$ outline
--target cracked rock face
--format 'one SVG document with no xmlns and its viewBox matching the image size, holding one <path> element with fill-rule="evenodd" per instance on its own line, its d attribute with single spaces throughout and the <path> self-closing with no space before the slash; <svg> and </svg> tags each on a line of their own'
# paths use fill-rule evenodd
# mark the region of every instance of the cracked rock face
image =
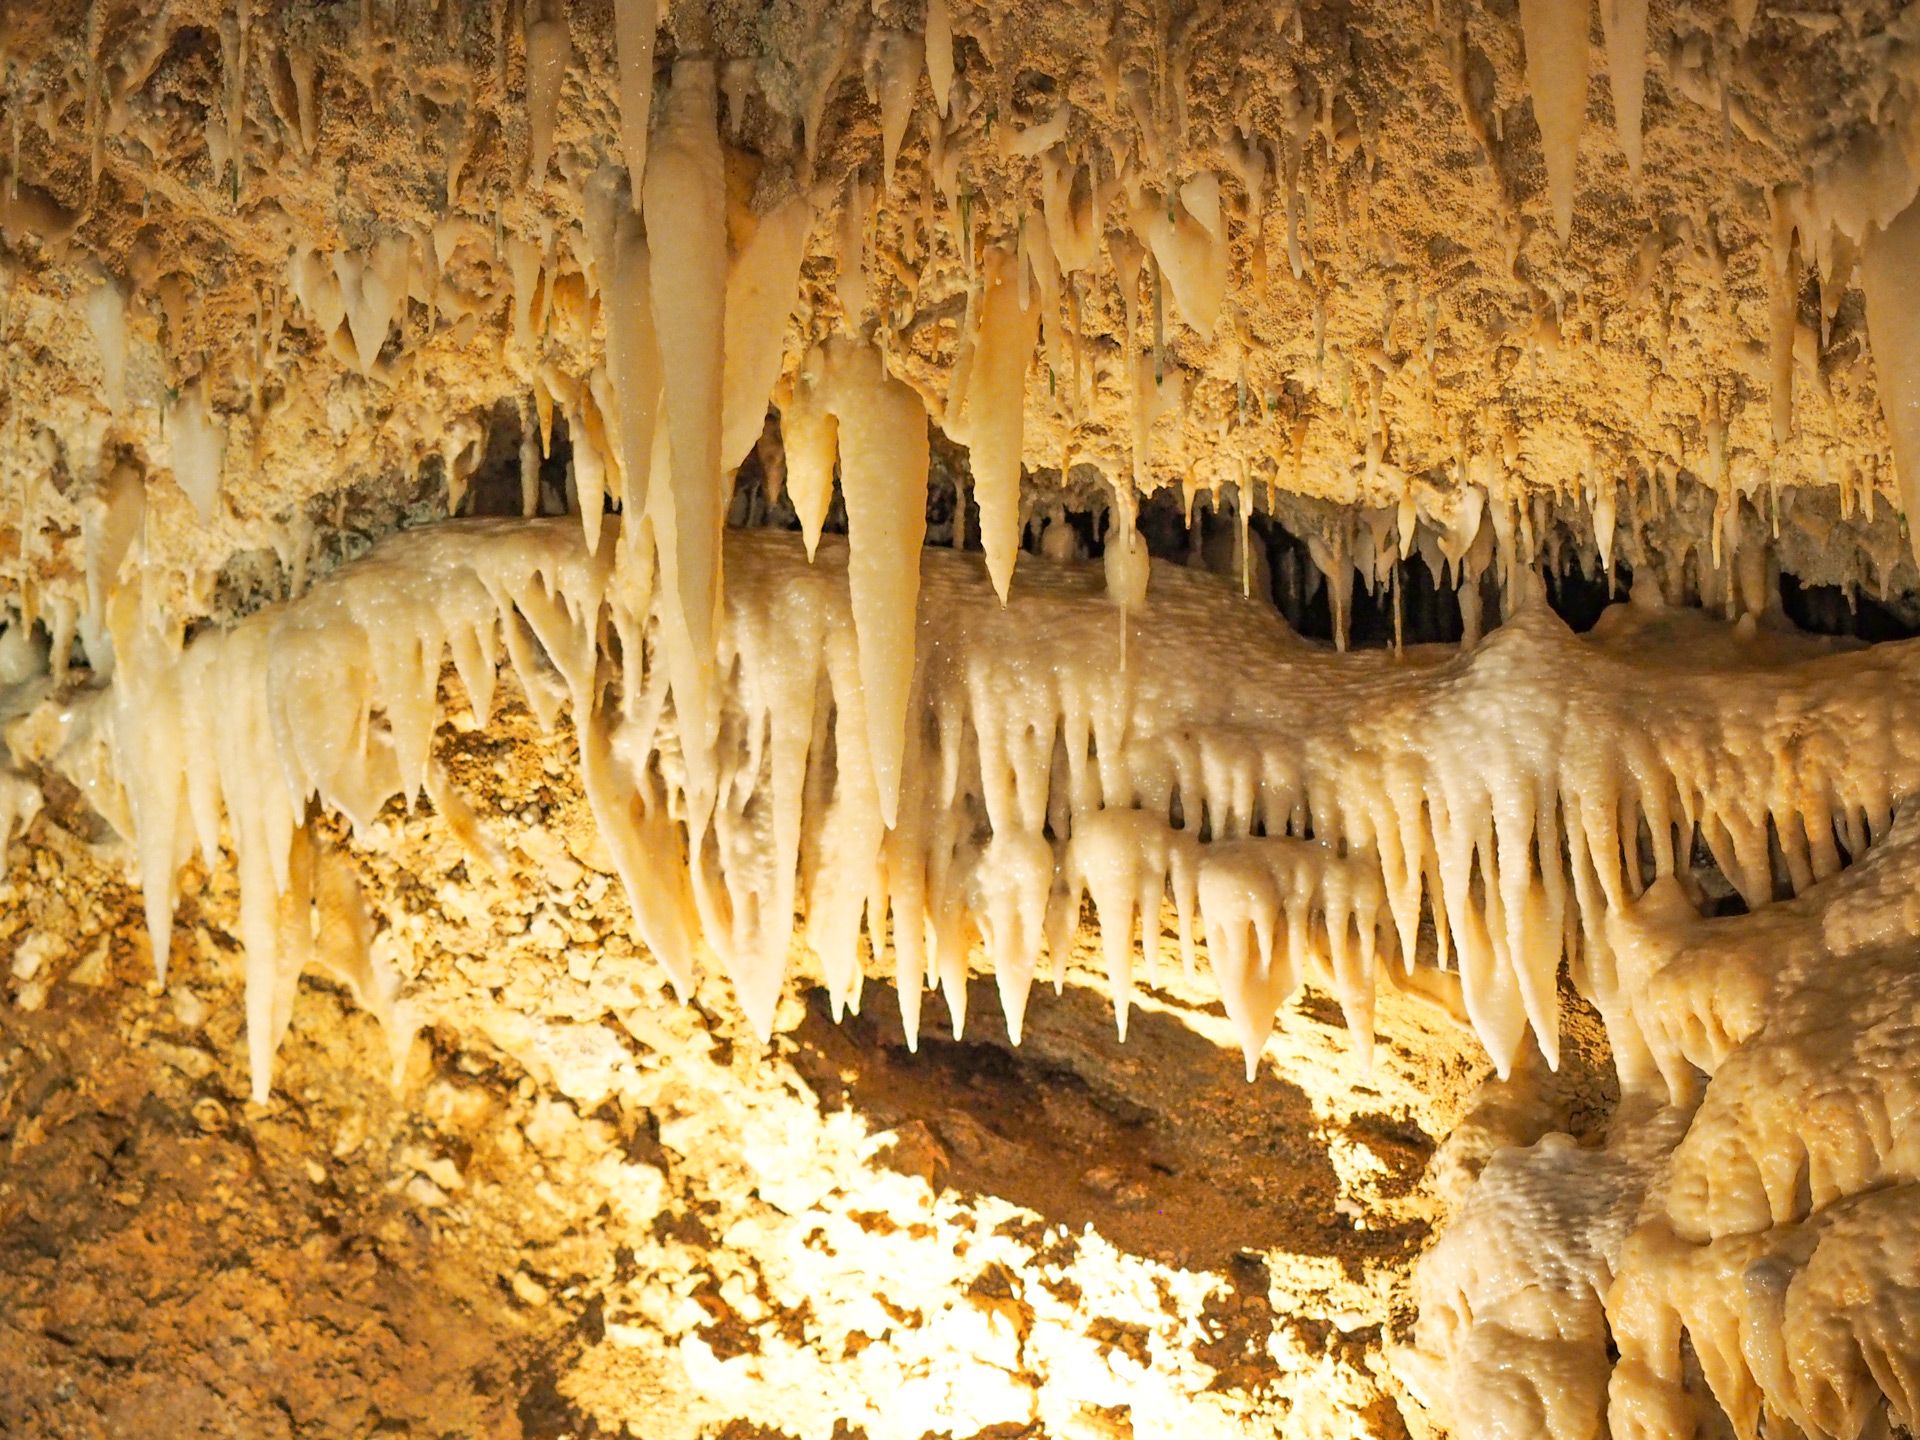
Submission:
<svg viewBox="0 0 1920 1440">
<path fill-rule="evenodd" d="M 1920 28 L 1898 5 L 1124 3 L 62 0 L 0 11 L 0 952 L 0 1431 L 26 1435 L 811 1436 L 1829 1436 L 1904 1433 L 1920 1423 L 1909 1002 L 1920 968 L 1913 843 L 1920 337 L 1907 312 L 1920 261 Z"/>
</svg>

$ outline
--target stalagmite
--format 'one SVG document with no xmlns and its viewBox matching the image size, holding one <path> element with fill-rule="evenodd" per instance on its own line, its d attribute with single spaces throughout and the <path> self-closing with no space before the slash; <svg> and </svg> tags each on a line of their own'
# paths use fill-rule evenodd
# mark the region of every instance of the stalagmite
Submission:
<svg viewBox="0 0 1920 1440">
<path fill-rule="evenodd" d="M 658 0 L 616 0 L 614 11 L 618 76 L 619 130 L 620 146 L 629 176 L 634 207 L 640 208 L 646 168 L 658 19 Z"/>
<path fill-rule="evenodd" d="M 1613 1028 L 1627 1094 L 1600 1150 L 1578 1148 L 1560 1133 L 1487 1162 L 1453 1226 L 1420 1267 L 1421 1315 L 1414 1348 L 1395 1364 L 1456 1427 L 1499 1433 L 1664 1437 L 1692 1432 L 1700 1415 L 1724 1414 L 1738 1433 L 1767 1433 L 1786 1424 L 1803 1435 L 1855 1436 L 1913 1422 L 1913 1339 L 1920 1324 L 1907 1236 L 1914 1227 L 1913 1162 L 1898 1139 L 1914 1072 L 1913 998 L 1920 984 L 1920 938 L 1910 904 L 1918 833 L 1904 814 L 1860 864 L 1840 873 L 1832 866 L 1797 899 L 1753 915 L 1702 920 L 1675 881 L 1661 880 L 1611 918 L 1619 983 Z"/>
<path fill-rule="evenodd" d="M 1860 262 L 1868 325 L 1882 412 L 1892 441 L 1895 474 L 1916 558 L 1920 559 L 1920 473 L 1920 319 L 1911 303 L 1914 276 L 1920 273 L 1920 203 L 1914 203 L 1869 238 Z"/>
<path fill-rule="evenodd" d="M 691 60 L 676 64 L 661 129 L 649 161 L 643 198 L 651 256 L 651 308 L 663 366 L 665 423 L 654 448 L 668 456 L 668 484 L 650 486 L 648 503 L 659 551 L 661 580 L 669 603 L 664 631 L 676 703 L 699 742 L 689 747 L 688 758 L 698 778 L 718 715 L 713 687 L 714 637 L 721 591 L 721 535 L 727 496 L 721 451 L 727 278 L 725 187 L 718 130 L 716 72 L 711 61 Z"/>
<path fill-rule="evenodd" d="M 1486 1163 L 1460 1212 L 1417 1271 L 1421 1313 L 1414 1344 L 1392 1353 L 1395 1368 L 1428 1406 L 1466 1434 L 1582 1440 L 1607 1433 L 1607 1321 L 1604 1302 L 1636 1205 L 1644 1192 L 1650 1156 L 1599 1153 L 1579 1148 L 1567 1135 L 1551 1134 L 1533 1145 L 1501 1149 Z M 1672 1122 L 1663 1117 L 1648 1126 L 1653 1136 L 1671 1139 Z"/>
<path fill-rule="evenodd" d="M 541 461 L 549 434 L 551 411 L 550 402 L 544 401 L 544 390 L 536 384 L 534 395 L 522 403 L 519 454 L 519 481 L 520 515 L 530 518 L 541 514 Z"/>
<path fill-rule="evenodd" d="M 1555 229 L 1563 244 L 1570 238 L 1578 177 L 1578 148 L 1586 110 L 1590 0 L 1521 0 L 1520 15 L 1523 32 L 1528 88 L 1540 132 L 1550 205 Z"/>
</svg>

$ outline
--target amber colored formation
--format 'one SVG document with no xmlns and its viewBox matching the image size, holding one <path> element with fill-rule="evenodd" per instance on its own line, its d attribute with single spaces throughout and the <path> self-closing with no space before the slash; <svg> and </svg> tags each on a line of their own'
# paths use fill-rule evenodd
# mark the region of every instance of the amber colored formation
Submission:
<svg viewBox="0 0 1920 1440">
<path fill-rule="evenodd" d="M 1920 1427 L 1915 1127 L 1920 515 L 1920 20 L 1899 7 L 1663 9 L 1635 0 L 1248 7 L 1211 0 L 359 1 L 67 0 L 0 11 L 0 801 L 10 1058 L 0 1058 L 0 1431 L 28 1434 L 1013 1435 L 1875 1436 Z M 257 1257 L 216 1306 L 181 1298 L 213 1253 Z"/>
</svg>

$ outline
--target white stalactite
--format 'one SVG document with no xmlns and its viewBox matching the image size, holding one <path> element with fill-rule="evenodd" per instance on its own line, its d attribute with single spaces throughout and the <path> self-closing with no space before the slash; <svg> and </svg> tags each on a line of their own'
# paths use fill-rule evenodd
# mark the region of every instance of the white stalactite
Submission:
<svg viewBox="0 0 1920 1440">
<path fill-rule="evenodd" d="M 829 408 L 835 417 L 849 539 L 848 586 L 858 648 L 871 770 L 882 822 L 889 830 L 895 826 L 913 672 L 921 555 L 926 526 L 926 476 L 929 458 L 926 411 L 915 391 L 887 375 L 877 351 L 843 340 L 831 342 L 825 360 Z"/>
<path fill-rule="evenodd" d="M 1026 376 L 1038 337 L 1039 307 L 1021 307 L 1014 252 L 1002 246 L 988 250 L 983 272 L 979 323 L 956 436 L 970 447 L 975 499 L 980 512 L 981 538 L 996 591 L 1005 603 L 1019 547 L 1020 519 L 1019 507 L 1023 446 Z"/>
<path fill-rule="evenodd" d="M 566 0 L 549 0 L 541 7 L 530 6 L 525 39 L 529 136 L 528 187 L 538 187 L 545 177 L 552 148 L 561 91 L 574 54 L 566 15 Z"/>
<path fill-rule="evenodd" d="M 1591 0 L 1520 0 L 1528 87 L 1540 132 L 1551 212 L 1555 229 L 1563 244 L 1570 238 L 1578 178 L 1578 148 L 1586 111 Z"/>
<path fill-rule="evenodd" d="M 655 454 L 667 456 L 667 484 L 649 486 L 649 504 L 667 609 L 664 631 L 675 700 L 696 743 L 689 745 L 688 760 L 696 769 L 695 797 L 705 794 L 701 772 L 719 720 L 714 685 L 714 641 L 721 591 L 721 538 L 727 498 L 721 451 L 728 263 L 725 181 L 718 130 L 716 73 L 713 61 L 691 60 L 676 64 L 661 129 L 648 161 L 644 205 L 651 256 L 651 305 L 664 382 L 664 427 L 657 433 Z"/>
<path fill-rule="evenodd" d="M 782 438 L 786 464 L 786 488 L 800 522 L 807 556 L 814 558 L 833 496 L 837 450 L 837 426 L 833 415 L 820 396 L 819 352 L 813 353 L 805 364 L 781 407 Z"/>
<path fill-rule="evenodd" d="M 881 114 L 882 150 L 882 196 L 890 194 L 896 161 L 911 115 L 924 52 L 923 37 L 903 31 L 881 31 L 873 35 L 870 62 L 870 87 Z"/>
<path fill-rule="evenodd" d="M 1861 267 L 1875 378 L 1893 450 L 1895 473 L 1916 559 L 1920 559 L 1920 318 L 1912 302 L 1915 277 L 1920 274 L 1920 202 L 1915 202 L 1870 237 L 1865 247 Z"/>
<path fill-rule="evenodd" d="M 209 406 L 205 377 L 184 387 L 166 409 L 165 422 L 171 467 L 177 484 L 189 499 L 203 524 L 212 520 L 220 495 L 226 451 L 227 433 L 225 420 Z"/>
<path fill-rule="evenodd" d="M 632 202 L 636 210 L 641 206 L 648 147 L 659 0 L 617 0 L 614 6 L 615 42 L 618 69 L 619 139 L 631 186 Z"/>
<path fill-rule="evenodd" d="M 781 370 L 789 326 L 799 292 L 799 272 L 814 217 L 812 207 L 803 197 L 793 196 L 756 219 L 729 272 L 726 294 L 721 460 L 729 472 L 738 467 L 760 437 L 765 426 L 768 404 Z"/>
<path fill-rule="evenodd" d="M 85 304 L 85 315 L 95 341 L 101 363 L 104 398 L 110 411 L 117 416 L 126 408 L 126 375 L 129 349 L 128 314 L 130 291 L 126 282 L 107 275 L 88 295 Z"/>
<path fill-rule="evenodd" d="M 1643 167 L 1643 119 L 1648 37 L 1648 0 L 1600 0 L 1600 5 L 1617 139 L 1626 160 L 1631 182 L 1638 187 Z"/>
<path fill-rule="evenodd" d="M 839 417 L 852 541 L 824 540 L 811 566 L 791 536 L 737 531 L 716 657 L 730 739 L 702 738 L 661 706 L 673 676 L 666 592 L 586 546 L 573 520 L 456 522 L 399 536 L 292 601 L 178 653 L 139 616 L 134 586 L 109 605 L 117 656 L 115 764 L 129 798 L 156 955 L 165 955 L 181 836 L 212 857 L 228 835 L 240 872 L 257 1030 L 269 1052 L 285 985 L 274 921 L 309 796 L 366 829 L 386 800 L 429 784 L 439 670 L 447 656 L 484 723 L 500 641 L 541 724 L 569 706 L 582 733 L 583 780 L 647 942 L 682 992 L 691 982 L 695 933 L 714 946 L 760 1031 L 772 1024 L 796 900 L 837 1004 L 857 997 L 863 947 L 890 933 L 911 1024 L 929 970 L 957 1012 L 973 932 L 1010 965 L 1002 993 L 1022 1004 L 1037 956 L 1088 890 L 1118 937 L 1173 892 L 1185 955 L 1197 922 L 1251 1065 L 1282 1001 L 1304 978 L 1338 999 L 1364 1057 L 1376 980 L 1418 958 L 1423 912 L 1457 968 L 1466 1010 L 1503 1074 L 1531 1035 L 1551 1061 L 1558 1032 L 1556 978 L 1567 955 L 1615 1034 L 1641 1033 L 1610 922 L 1642 885 L 1636 836 L 1650 835 L 1655 873 L 1672 876 L 1700 837 L 1751 906 L 1772 899 L 1771 834 L 1798 885 L 1835 874 L 1838 816 L 1882 834 L 1895 800 L 1920 792 L 1920 653 L 1907 646 L 1807 660 L 1715 659 L 1726 639 L 1643 660 L 1661 613 L 1620 606 L 1587 638 L 1573 635 L 1534 599 L 1468 653 L 1445 647 L 1331 657 L 1213 576 L 1156 566 L 1154 606 L 1135 615 L 1124 665 L 1105 579 L 1094 566 L 1038 564 L 1006 607 L 979 561 L 942 551 L 921 552 L 918 604 L 899 576 L 918 543 L 926 423 L 917 397 L 851 341 L 817 364 L 821 408 Z M 1125 1014 L 1131 965 L 1109 955 L 1116 1010 Z M 893 772 L 900 792 L 892 831 L 881 808 Z M 1629 1086 L 1659 1083 L 1627 1054 Z M 707 745 L 706 780 L 688 752 Z"/>
<path fill-rule="evenodd" d="M 607 332 L 607 368 L 614 398 L 613 418 L 621 479 L 618 493 L 625 513 L 636 517 L 646 513 L 652 475 L 652 464 L 662 394 L 662 362 L 655 334 L 651 284 L 651 259 L 639 219 L 631 214 L 619 217 L 614 229 L 610 279 L 603 290 Z M 625 532 L 630 547 L 640 540 L 640 526 L 629 525 Z"/>
<path fill-rule="evenodd" d="M 927 0 L 924 40 L 928 75 L 937 112 L 943 121 L 948 115 L 954 73 L 952 32 L 948 0 Z"/>
</svg>

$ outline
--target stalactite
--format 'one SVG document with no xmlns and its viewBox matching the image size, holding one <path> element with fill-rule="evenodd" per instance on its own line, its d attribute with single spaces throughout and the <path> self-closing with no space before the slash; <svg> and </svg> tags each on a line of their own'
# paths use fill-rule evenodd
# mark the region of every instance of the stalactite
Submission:
<svg viewBox="0 0 1920 1440">
<path fill-rule="evenodd" d="M 1920 479 L 1920 330 L 1907 299 L 1914 266 L 1920 259 L 1920 203 L 1908 206 L 1885 228 L 1869 238 L 1862 260 L 1862 278 L 1882 409 L 1892 441 L 1895 474 L 1916 558 L 1920 555 Z"/>
<path fill-rule="evenodd" d="M 1520 15 L 1524 36 L 1528 87 L 1540 131 L 1553 224 L 1563 244 L 1571 237 L 1578 173 L 1578 148 L 1586 110 L 1590 0 L 1522 0 Z"/>
<path fill-rule="evenodd" d="M 1038 337 L 1039 311 L 1019 304 L 1015 254 L 1002 246 L 989 249 L 985 263 L 979 324 L 957 430 L 949 430 L 970 447 L 976 499 L 981 515 L 981 538 L 996 591 L 1005 603 L 1019 547 L 1019 502 L 1026 375 Z"/>
<path fill-rule="evenodd" d="M 540 5 L 530 5 L 525 40 L 529 137 L 527 184 L 536 188 L 545 178 L 552 147 L 561 90 L 573 56 L 565 0 L 546 0 Z"/>
<path fill-rule="evenodd" d="M 654 72 L 654 57 L 658 20 L 658 0 L 618 0 L 615 6 L 615 36 L 618 70 L 618 99 L 620 114 L 620 148 L 629 176 L 634 207 L 640 208 L 645 177 Z"/>
<path fill-rule="evenodd" d="M 271 930 L 297 803 L 310 794 L 365 828 L 388 794 L 417 792 L 429 770 L 439 665 L 447 653 L 484 719 L 498 634 L 543 724 L 570 700 L 595 801 L 624 874 L 687 873 L 695 913 L 764 1030 L 781 973 L 780 909 L 746 908 L 754 885 L 795 875 L 811 938 L 843 999 L 856 983 L 859 918 L 874 896 L 896 939 L 929 925 L 936 974 L 965 963 L 960 938 L 995 889 L 989 863 L 1031 870 L 1030 844 L 1055 825 L 1068 843 L 1092 814 L 1140 812 L 1131 881 L 1110 881 L 1115 834 L 1078 860 L 1056 854 L 1061 881 L 1139 900 L 1156 866 L 1177 889 L 1192 879 L 1216 974 L 1252 1064 L 1282 999 L 1309 975 L 1333 990 L 1364 1050 L 1379 964 L 1416 962 L 1423 909 L 1457 963 L 1467 1014 L 1503 1072 L 1530 1031 L 1551 1063 L 1559 1040 L 1556 974 L 1569 944 L 1610 1027 L 1631 1026 L 1607 925 L 1641 887 L 1640 861 L 1623 845 L 1645 815 L 1661 876 L 1686 857 L 1670 832 L 1695 825 L 1723 871 L 1756 908 L 1773 897 L 1770 834 L 1785 848 L 1796 887 L 1831 876 L 1839 853 L 1819 840 L 1833 816 L 1863 814 L 1878 835 L 1895 801 L 1918 786 L 1906 648 L 1764 665 L 1641 661 L 1631 619 L 1583 641 L 1532 600 L 1471 651 L 1329 657 L 1294 638 L 1271 611 L 1178 568 L 1155 573 L 1155 604 L 1131 613 L 1123 663 L 1108 583 L 1084 567 L 1044 565 L 1005 608 L 978 562 L 919 551 L 924 501 L 925 412 L 871 350 L 840 339 L 812 365 L 818 405 L 838 420 L 852 544 L 822 542 L 811 568 L 785 536 L 738 534 L 717 650 L 715 707 L 763 717 L 725 746 L 709 731 L 705 776 L 689 757 L 689 720 L 665 718 L 654 695 L 676 681 L 668 629 L 672 595 L 586 548 L 572 520 L 456 525 L 412 533 L 316 586 L 307 598 L 171 654 L 124 590 L 111 608 L 124 704 L 115 734 L 153 914 L 155 954 L 165 955 L 178 814 L 191 813 L 204 854 L 218 851 L 223 806 L 239 862 L 259 986 L 281 986 Z M 662 962 L 684 987 L 691 927 L 668 890 L 636 897 L 636 924 L 672 947 Z M 1048 882 L 995 923 L 1017 972 L 1029 967 L 1060 887 Z M 631 690 L 609 709 L 598 674 L 607 615 Z M 946 819 L 982 815 L 997 848 L 957 851 Z M 923 574 L 917 605 L 900 578 L 918 554 Z M 336 676 L 326 704 L 311 703 L 309 676 Z M 551 693 L 535 653 L 547 655 L 564 683 Z M 1845 676 L 1847 704 L 1824 701 Z M 1131 983 L 1115 964 L 1116 1004 Z"/>
<path fill-rule="evenodd" d="M 721 596 L 721 537 L 726 497 L 721 453 L 727 260 L 724 175 L 718 135 L 716 74 L 712 62 L 697 60 L 676 64 L 664 121 L 648 162 L 644 205 L 651 256 L 651 307 L 662 364 L 665 425 L 655 433 L 655 456 L 666 456 L 666 484 L 649 486 L 649 506 L 669 610 L 664 628 L 677 704 L 696 743 L 689 747 L 689 763 L 696 767 L 695 804 L 706 794 L 700 772 L 718 724 L 714 680 L 714 633 Z"/>
</svg>

